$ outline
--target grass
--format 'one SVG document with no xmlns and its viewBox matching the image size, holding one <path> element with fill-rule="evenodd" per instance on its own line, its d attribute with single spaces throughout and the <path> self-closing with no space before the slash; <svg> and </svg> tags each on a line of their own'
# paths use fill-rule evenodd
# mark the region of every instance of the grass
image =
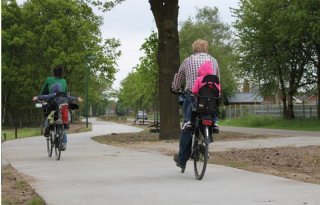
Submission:
<svg viewBox="0 0 320 205">
<path fill-rule="evenodd" d="M 226 165 L 233 168 L 244 168 L 248 166 L 246 163 L 235 160 L 230 160 L 226 162 Z"/>
<path fill-rule="evenodd" d="M 46 203 L 35 191 L 28 183 L 27 180 L 10 165 L 6 166 L 2 166 L 2 170 L 1 174 L 2 180 L 1 184 L 2 186 L 2 193 L 1 204 L 6 205 L 14 205 L 18 204 L 31 205 L 46 205 Z"/>
<path fill-rule="evenodd" d="M 28 203 L 28 205 L 44 205 L 45 203 L 43 199 L 39 197 L 33 197 L 31 201 L 31 202 Z"/>
<path fill-rule="evenodd" d="M 41 128 L 39 127 L 35 127 L 37 128 L 18 128 L 17 135 L 18 135 L 17 138 L 22 138 L 36 136 L 41 136 Z M 66 132 L 69 133 L 76 133 L 87 132 L 92 130 L 92 125 L 90 122 L 87 129 L 85 123 L 81 122 L 82 123 L 76 122 L 75 122 L 70 125 L 70 129 Z M 6 135 L 6 140 L 10 140 L 15 139 L 15 130 L 13 129 L 3 129 L 1 132 L 1 139 L 4 140 L 4 132 Z"/>
<path fill-rule="evenodd" d="M 278 119 L 270 117 L 252 116 L 247 116 L 243 118 L 233 119 L 221 120 L 219 125 L 232 126 L 245 127 L 260 128 L 264 128 L 281 129 L 290 130 L 311 131 L 320 131 L 320 120 L 312 119 L 298 119 L 290 120 Z"/>
<path fill-rule="evenodd" d="M 41 130 L 38 126 L 38 128 L 18 128 L 17 134 L 18 136 L 18 138 L 22 138 L 34 136 L 40 136 L 41 134 Z M 6 140 L 10 140 L 15 139 L 15 130 L 13 129 L 5 129 L 1 131 L 1 137 L 3 140 L 4 136 L 4 132 L 6 135 Z"/>
</svg>

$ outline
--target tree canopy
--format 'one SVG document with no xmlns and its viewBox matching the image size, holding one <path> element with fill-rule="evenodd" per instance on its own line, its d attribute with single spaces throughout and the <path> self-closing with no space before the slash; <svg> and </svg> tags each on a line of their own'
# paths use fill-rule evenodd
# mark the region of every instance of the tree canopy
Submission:
<svg viewBox="0 0 320 205">
<path fill-rule="evenodd" d="M 290 1 L 280 0 L 254 1 L 256 0 L 241 0 L 240 8 L 234 11 L 237 20 L 235 26 L 239 40 L 238 48 L 240 65 L 243 76 L 250 77 L 250 80 L 256 81 L 262 91 L 265 91 L 265 95 L 274 95 L 280 92 L 281 99 L 283 100 L 283 114 L 285 118 L 290 119 L 294 118 L 293 107 L 293 97 L 297 92 L 299 88 L 306 90 L 308 85 L 319 83 L 319 56 L 316 49 L 319 48 L 319 23 L 320 1 L 310 0 L 302 2 L 297 0 Z"/>
<path fill-rule="evenodd" d="M 102 22 L 102 18 L 94 14 L 91 7 L 84 1 L 46 0 L 27 0 L 23 5 L 19 6 L 15 0 L 7 0 L 2 2 L 2 104 L 3 122 L 6 122 L 7 116 L 13 124 L 13 119 L 27 120 L 32 106 L 31 97 L 38 94 L 43 83 L 47 77 L 52 75 L 52 68 L 58 65 L 62 65 L 64 69 L 64 76 L 67 80 L 69 89 L 72 95 L 80 95 L 84 96 L 86 86 L 84 80 L 88 75 L 90 79 L 90 99 L 93 104 L 95 99 L 100 100 L 102 91 L 109 88 L 113 80 L 116 69 L 116 59 L 119 57 L 120 53 L 117 49 L 120 45 L 118 40 L 112 39 L 103 40 L 99 28 Z M 90 70 L 87 66 L 86 59 L 87 55 L 96 55 L 95 59 L 90 65 Z"/>
<path fill-rule="evenodd" d="M 156 105 L 158 101 L 158 77 L 157 79 L 158 67 L 156 62 L 157 52 L 157 33 L 153 32 L 151 34 L 145 41 L 141 47 L 141 50 L 145 53 L 140 59 L 139 63 L 125 79 L 121 82 L 121 86 L 119 94 L 119 102 L 128 107 L 136 110 L 144 108 L 145 109 L 156 109 Z"/>
</svg>

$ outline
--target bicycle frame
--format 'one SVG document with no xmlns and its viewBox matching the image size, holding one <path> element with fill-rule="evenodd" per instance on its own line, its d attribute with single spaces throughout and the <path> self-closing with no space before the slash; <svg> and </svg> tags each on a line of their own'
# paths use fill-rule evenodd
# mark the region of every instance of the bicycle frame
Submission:
<svg viewBox="0 0 320 205">
<path fill-rule="evenodd" d="M 196 179 L 201 180 L 205 173 L 209 156 L 208 149 L 209 149 L 209 145 L 213 140 L 213 131 L 212 129 L 214 125 L 213 116 L 215 113 L 215 111 L 205 106 L 198 110 L 197 105 L 192 111 L 192 118 L 191 123 L 194 124 L 192 132 L 192 138 L 191 157 L 194 161 L 194 170 Z M 182 95 L 183 98 L 188 92 L 184 91 L 183 92 L 170 90 L 172 93 Z M 208 98 L 208 102 L 214 99 L 219 99 L 215 97 L 211 97 L 201 96 L 203 98 Z M 184 167 L 181 170 L 182 174 L 184 171 Z"/>
<path fill-rule="evenodd" d="M 47 126 L 49 126 L 51 131 L 52 132 L 50 137 L 48 138 L 47 136 L 47 140 L 50 140 L 51 147 L 51 151 L 49 153 L 49 148 L 47 144 L 48 149 L 49 157 L 51 157 L 52 149 L 55 148 L 56 159 L 59 160 L 61 156 L 62 146 L 63 137 L 65 133 L 65 126 L 67 126 L 69 122 L 69 107 L 67 103 L 62 103 L 59 105 L 55 104 L 55 109 L 51 111 L 47 117 Z M 44 109 L 45 109 L 47 104 L 46 102 L 41 102 L 42 106 L 40 106 Z M 40 108 L 39 103 L 38 104 L 37 102 L 36 107 Z M 52 137 L 53 134 L 53 139 Z"/>
</svg>

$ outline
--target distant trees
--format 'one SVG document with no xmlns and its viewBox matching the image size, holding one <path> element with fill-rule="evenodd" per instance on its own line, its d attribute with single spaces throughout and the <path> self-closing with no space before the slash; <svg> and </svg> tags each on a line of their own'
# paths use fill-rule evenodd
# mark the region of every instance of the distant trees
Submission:
<svg viewBox="0 0 320 205">
<path fill-rule="evenodd" d="M 57 65 L 62 65 L 64 68 L 64 75 L 67 80 L 71 94 L 84 96 L 86 87 L 85 80 L 88 76 L 90 84 L 90 100 L 91 104 L 100 101 L 102 96 L 101 93 L 110 87 L 116 71 L 116 60 L 121 53 L 116 49 L 120 46 L 120 42 L 114 39 L 102 40 L 99 28 L 102 22 L 101 18 L 93 13 L 91 8 L 84 1 L 46 0 L 28 0 L 20 7 L 15 0 L 4 0 L 2 3 L 2 110 L 3 116 L 2 123 L 6 123 L 10 122 L 11 126 L 15 122 L 30 121 L 33 115 L 32 107 L 31 96 L 39 94 L 40 90 L 45 78 L 52 75 L 52 68 Z M 86 60 L 87 55 L 96 55 L 95 60 L 90 63 L 90 69 L 87 65 Z"/>
<path fill-rule="evenodd" d="M 192 44 L 195 40 L 200 39 L 204 39 L 208 41 L 209 45 L 209 53 L 217 59 L 220 69 L 221 80 L 222 88 L 222 92 L 224 97 L 232 95 L 236 88 L 235 75 L 234 77 L 235 64 L 234 62 L 235 58 L 234 51 L 232 43 L 232 34 L 229 26 L 221 21 L 219 16 L 219 12 L 217 8 L 203 7 L 205 8 L 198 9 L 196 15 L 194 19 L 190 17 L 186 22 L 182 22 L 179 34 L 180 38 L 180 53 L 181 59 L 188 57 L 192 52 Z"/>
<path fill-rule="evenodd" d="M 145 41 L 141 47 L 141 49 L 144 53 L 144 56 L 141 57 L 139 63 L 125 79 L 121 82 L 121 86 L 118 97 L 119 99 L 119 103 L 128 107 L 133 108 L 137 111 L 139 109 L 151 109 L 156 110 L 158 105 L 158 97 L 159 93 L 158 80 L 158 66 L 156 61 L 158 48 L 158 38 L 157 33 L 153 32 L 151 34 Z"/>
<path fill-rule="evenodd" d="M 224 93 L 225 95 L 230 94 L 235 90 L 235 83 L 232 71 L 233 67 L 233 57 L 231 41 L 231 33 L 228 26 L 222 23 L 219 19 L 217 8 L 209 8 L 198 9 L 195 22 L 191 18 L 185 22 L 183 22 L 179 33 L 180 37 L 180 55 L 184 57 L 184 58 L 192 54 L 192 44 L 196 39 L 200 38 L 208 40 L 210 47 L 210 53 L 218 59 L 221 71 L 222 81 Z M 138 109 L 147 108 L 156 108 L 157 106 L 159 92 L 158 81 L 158 66 L 157 62 L 158 42 L 158 34 L 153 31 L 149 38 L 148 37 L 140 49 L 144 51 L 144 56 L 140 58 L 140 62 L 128 76 L 122 81 L 119 95 L 120 103 L 132 108 Z M 160 87 L 165 86 L 162 81 Z M 172 79 L 167 87 L 171 86 Z M 159 98 L 163 98 L 161 94 Z"/>
<path fill-rule="evenodd" d="M 320 2 L 316 0 L 299 1 L 271 0 L 262 1 L 246 0 L 241 0 L 239 9 L 233 10 L 237 20 L 234 26 L 237 30 L 240 65 L 243 76 L 250 77 L 250 80 L 257 82 L 262 90 L 269 94 L 273 94 L 280 91 L 283 104 L 283 116 L 287 119 L 294 119 L 293 104 L 293 97 L 299 89 L 308 90 L 313 85 L 317 86 L 317 95 L 320 96 L 319 77 L 320 31 Z M 319 105 L 318 106 L 318 116 L 320 116 Z"/>
</svg>

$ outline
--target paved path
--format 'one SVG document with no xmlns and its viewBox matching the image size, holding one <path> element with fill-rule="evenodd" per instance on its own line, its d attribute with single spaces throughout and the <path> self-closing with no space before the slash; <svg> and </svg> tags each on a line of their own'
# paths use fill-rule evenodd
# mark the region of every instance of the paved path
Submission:
<svg viewBox="0 0 320 205">
<path fill-rule="evenodd" d="M 244 149 L 261 148 L 282 147 L 287 146 L 296 147 L 312 145 L 320 145 L 320 132 L 300 131 L 284 130 L 274 129 L 246 128 L 236 127 L 222 126 L 221 129 L 223 131 L 245 133 L 245 134 L 266 135 L 273 135 L 284 136 L 270 139 L 261 139 L 243 140 L 239 140 L 220 142 L 215 142 L 211 148 L 214 151 L 224 151 L 230 149 Z"/>
<path fill-rule="evenodd" d="M 202 204 L 207 205 L 211 204 L 224 205 L 257 205 L 261 204 L 276 205 L 320 205 L 320 185 L 298 182 L 283 178 L 215 165 L 209 165 L 204 179 L 200 182 L 194 179 L 192 163 L 188 163 L 186 173 L 181 174 L 170 157 L 152 153 L 141 152 L 100 144 L 90 140 L 92 136 L 116 132 L 132 132 L 139 131 L 138 128 L 107 122 L 98 122 L 93 120 L 93 132 L 69 135 L 69 146 L 67 151 L 62 153 L 61 161 L 57 161 L 46 156 L 45 140 L 41 137 L 28 138 L 4 142 L 2 146 L 2 161 L 7 161 L 17 170 L 27 175 L 31 184 L 49 205 L 99 205 L 109 204 L 118 205 L 135 204 L 170 205 L 182 204 L 187 205 Z"/>
</svg>

